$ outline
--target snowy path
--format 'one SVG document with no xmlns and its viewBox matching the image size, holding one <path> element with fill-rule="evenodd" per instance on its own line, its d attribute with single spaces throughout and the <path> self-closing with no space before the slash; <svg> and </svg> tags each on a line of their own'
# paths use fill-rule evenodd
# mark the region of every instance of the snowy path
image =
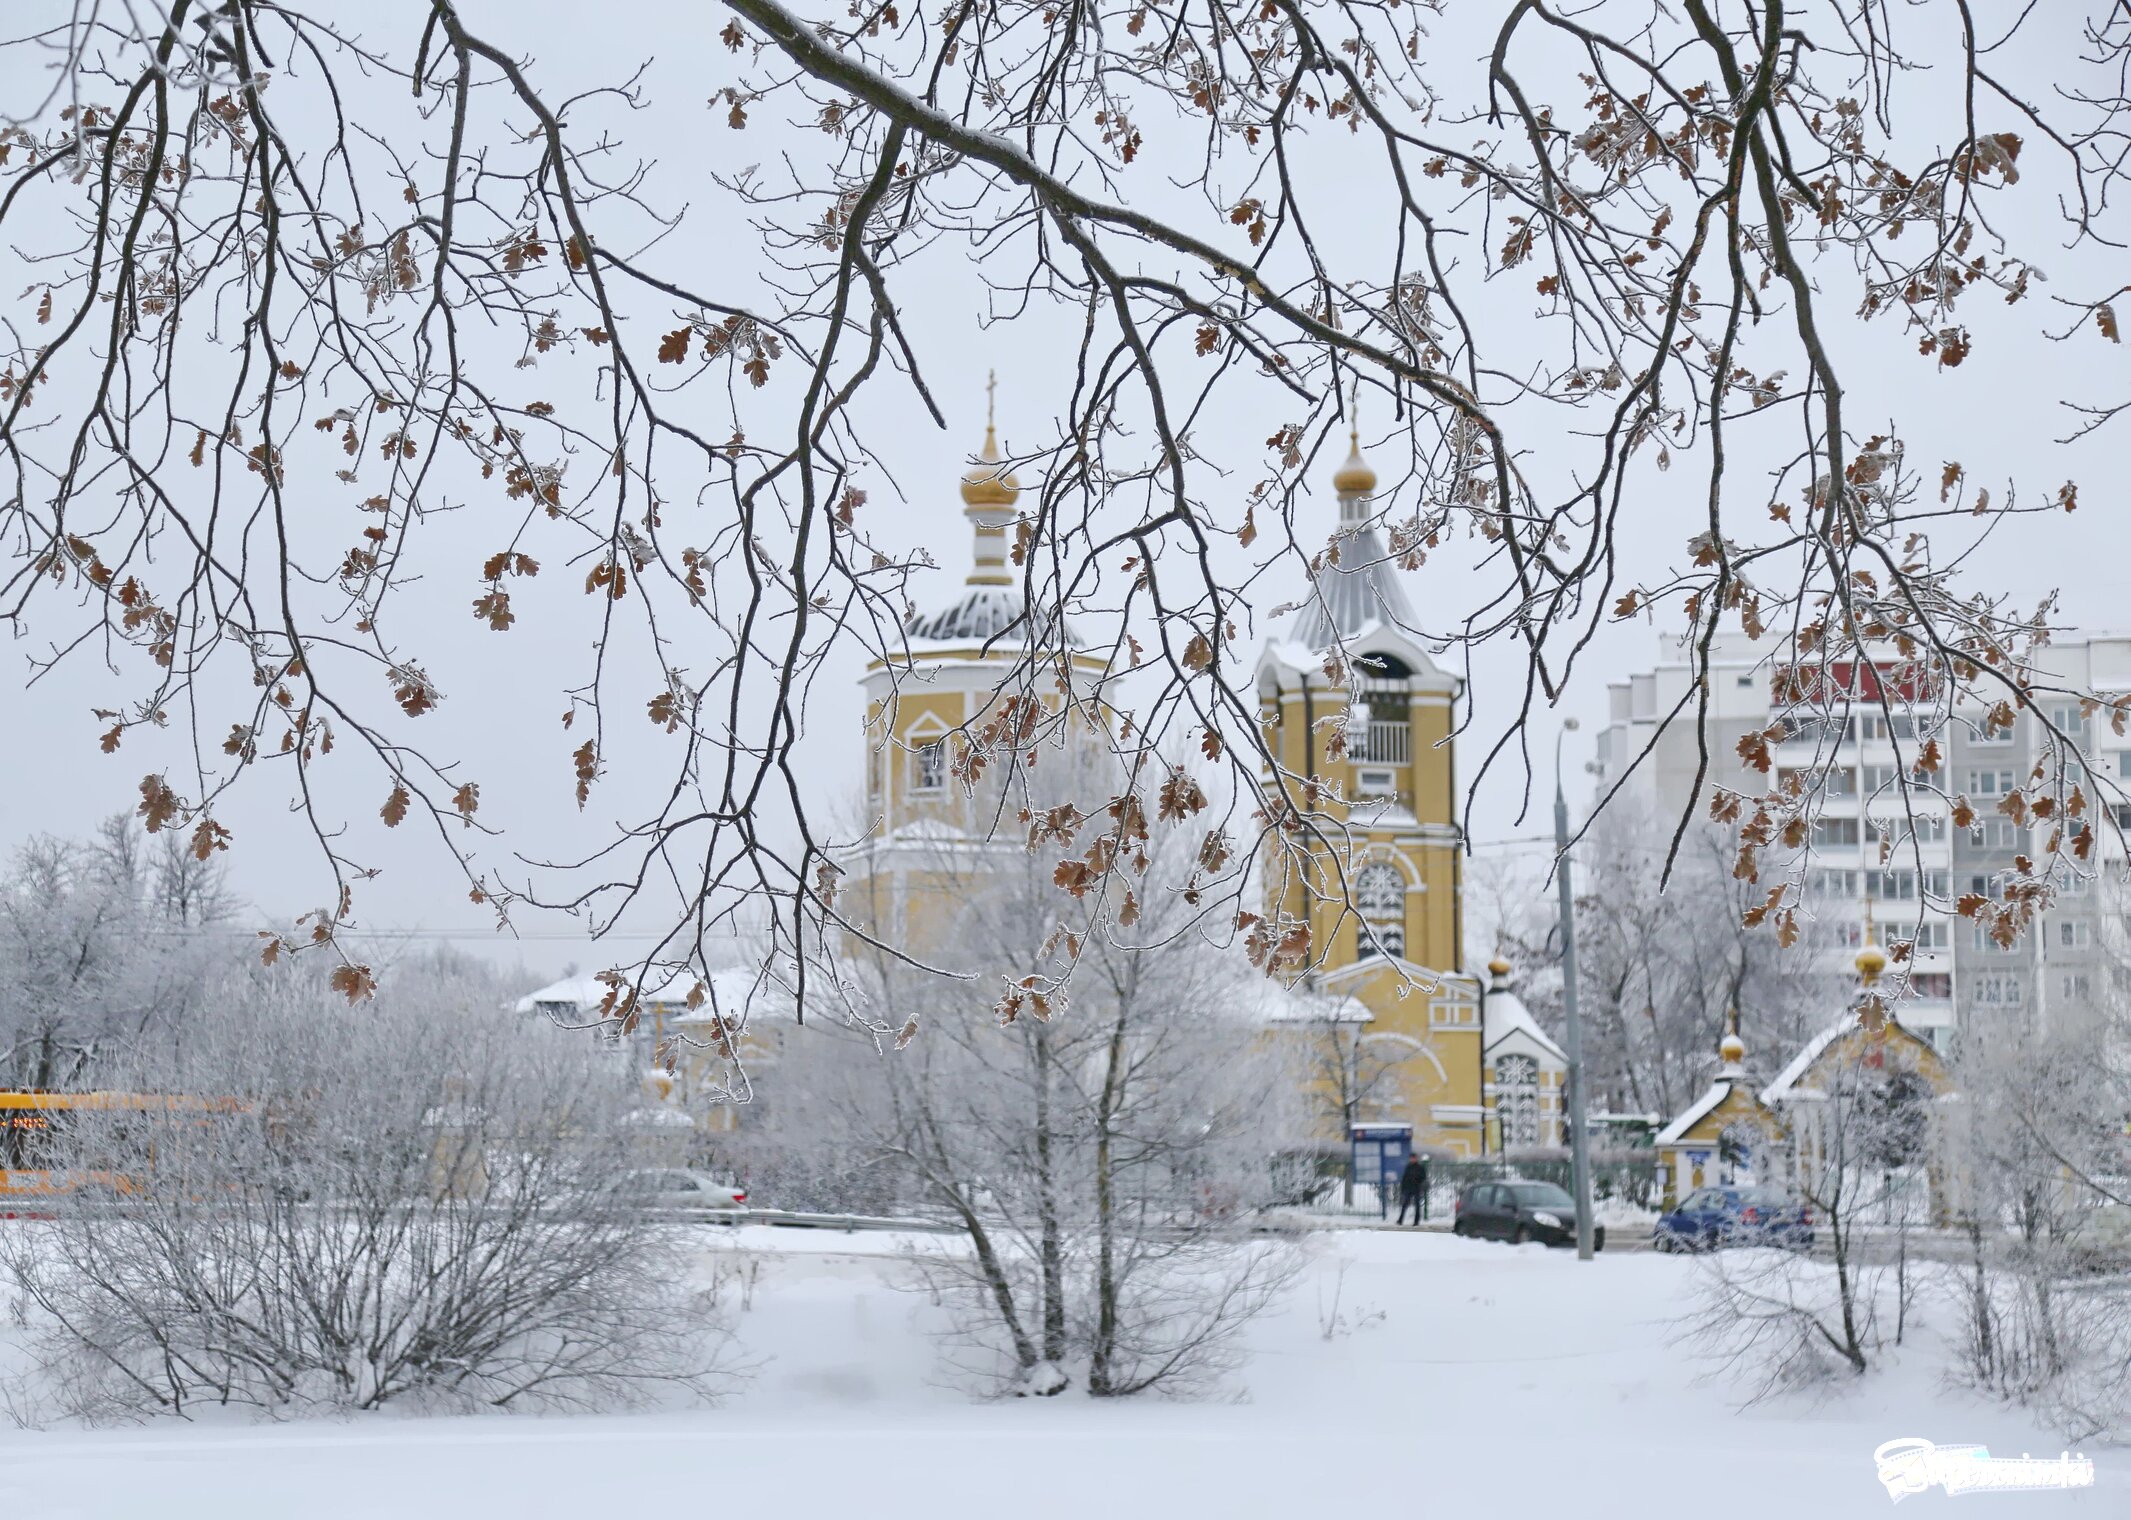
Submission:
<svg viewBox="0 0 2131 1520">
<path fill-rule="evenodd" d="M 1217 1404 L 1093 1404 L 1082 1399 L 976 1404 L 934 1383 L 934 1357 L 915 1322 L 923 1303 L 886 1285 L 883 1239 L 743 1230 L 715 1248 L 759 1250 L 763 1274 L 740 1328 L 758 1373 L 720 1409 L 633 1417 L 456 1419 L 0 1435 L 0 1515 L 46 1519 L 154 1514 L 161 1520 L 726 1514 L 1116 1519 L 1144 1516 L 1567 1515 L 1602 1520 L 1710 1506 L 1728 1520 L 1885 1515 L 1890 1502 L 1872 1479 L 1871 1449 L 1896 1436 L 1988 1443 L 1999 1454 L 2058 1449 L 2021 1414 L 1942 1391 L 1929 1342 L 1841 1400 L 1738 1411 L 1663 1330 L 1688 1282 L 1692 1264 L 1656 1255 L 1613 1255 L 1581 1269 L 1567 1253 L 1371 1231 L 1319 1237 L 1317 1262 L 1284 1312 L 1258 1326 L 1242 1400 Z M 1975 1499 L 1978 1510 L 2075 1516 L 2124 1513 L 2131 1458 L 2102 1452 L 2096 1491 Z M 1343 1259 L 1342 1309 L 1382 1318 L 1327 1341 L 1320 1327 Z"/>
</svg>

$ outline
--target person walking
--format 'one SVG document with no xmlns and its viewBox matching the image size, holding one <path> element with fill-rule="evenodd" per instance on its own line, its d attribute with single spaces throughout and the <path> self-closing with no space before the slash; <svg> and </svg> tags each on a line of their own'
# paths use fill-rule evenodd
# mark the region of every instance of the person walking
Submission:
<svg viewBox="0 0 2131 1520">
<path fill-rule="evenodd" d="M 1399 1179 L 1399 1209 L 1396 1224 L 1403 1225 L 1406 1221 L 1406 1215 L 1410 1206 L 1413 1214 L 1413 1223 L 1417 1228 L 1424 1216 L 1427 1191 L 1427 1167 L 1417 1152 L 1410 1155 Z"/>
</svg>

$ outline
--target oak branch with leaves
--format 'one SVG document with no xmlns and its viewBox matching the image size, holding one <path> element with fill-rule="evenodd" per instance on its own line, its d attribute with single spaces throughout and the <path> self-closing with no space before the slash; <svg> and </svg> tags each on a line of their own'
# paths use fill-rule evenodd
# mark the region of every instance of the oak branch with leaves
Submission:
<svg viewBox="0 0 2131 1520">
<path fill-rule="evenodd" d="M 1923 714 L 1902 795 L 1950 793 L 1932 736 L 1965 713 L 2048 720 L 2028 663 L 2054 608 L 2016 608 L 1950 549 L 2025 511 L 2072 511 L 2078 492 L 2027 457 L 1911 462 L 1903 405 L 1856 375 L 1861 352 L 1907 350 L 1923 388 L 2013 322 L 2072 344 L 2114 345 L 2121 288 L 2038 287 L 2040 251 L 2121 246 L 2131 6 L 2099 1 L 1998 11 L 1961 0 L 1432 5 L 1403 0 L 954 0 L 790 8 L 760 0 L 638 23 L 643 70 L 590 87 L 564 82 L 509 7 L 344 7 L 321 0 L 42 0 L 3 54 L 30 90 L 0 133 L 0 230 L 24 273 L 0 357 L 0 612 L 46 677 L 99 658 L 131 683 L 99 727 L 106 752 L 153 728 L 189 736 L 140 786 L 140 814 L 205 856 L 245 846 L 217 816 L 239 786 L 288 797 L 315 838 L 329 906 L 265 934 L 264 951 L 336 954 L 351 998 L 373 979 L 340 942 L 368 872 L 350 818 L 427 831 L 477 904 L 662 917 L 656 948 L 613 978 L 609 1012 L 626 1018 L 645 977 L 704 971 L 708 943 L 739 921 L 765 930 L 765 964 L 803 984 L 851 927 L 836 900 L 838 838 L 801 766 L 809 691 L 844 650 L 897 661 L 923 556 L 881 531 L 882 420 L 914 408 L 947 425 L 936 387 L 949 340 L 907 319 L 922 272 L 950 256 L 998 324 L 1055 334 L 1056 426 L 1012 461 L 1030 480 L 1011 539 L 1024 612 L 992 715 L 960 737 L 957 778 L 997 789 L 1006 828 L 1031 759 L 1077 722 L 1105 734 L 1116 764 L 1093 796 L 1022 824 L 1073 890 L 1129 894 L 1147 826 L 1205 830 L 1193 905 L 1285 973 L 1323 950 L 1258 916 L 1260 882 L 1341 834 L 1341 798 L 1275 761 L 1241 662 L 1283 578 L 1313 596 L 1354 563 L 1300 494 L 1358 408 L 1384 481 L 1367 523 L 1402 572 L 1464 565 L 1411 634 L 1454 661 L 1495 640 L 1519 650 L 1527 679 L 1465 782 L 1527 784 L 1526 726 L 1565 693 L 1601 624 L 1660 611 L 1689 627 L 1698 668 L 1722 629 L 1763 639 L 1790 711 L 1901 701 Z M 662 783 L 601 800 L 622 813 L 589 856 L 494 832 L 480 812 L 485 752 L 447 753 L 430 737 L 452 698 L 417 609 L 452 602 L 484 637 L 519 633 L 537 594 L 541 617 L 576 621 L 587 655 L 553 680 L 579 807 L 597 796 L 616 753 L 654 743 Z M 2011 804 L 2056 829 L 2003 901 L 1949 904 L 2011 934 L 2091 852 L 2096 808 L 2062 735 Z M 1740 824 L 1743 879 L 1805 842 L 1817 781 L 1772 773 L 1765 795 L 1704 786 L 1694 804 Z M 1631 524 L 1665 478 L 1696 520 L 1653 566 L 1630 553 Z M 690 196 L 642 134 L 663 85 L 693 112 Z M 1270 418 L 1261 454 L 1201 452 L 1222 417 Z M 1105 661 L 1093 690 L 1060 681 L 1066 629 Z M 2121 398 L 2069 392 L 2077 429 L 2108 427 Z M 1781 926 L 1798 909 L 1793 862 L 1758 911 Z M 2001 59 L 2047 58 L 2054 83 L 2029 90 Z M 682 212 L 696 194 L 722 219 L 708 246 Z M 1702 733 L 1706 682 L 1668 716 Z M 1175 756 L 1204 757 L 1184 794 Z"/>
</svg>

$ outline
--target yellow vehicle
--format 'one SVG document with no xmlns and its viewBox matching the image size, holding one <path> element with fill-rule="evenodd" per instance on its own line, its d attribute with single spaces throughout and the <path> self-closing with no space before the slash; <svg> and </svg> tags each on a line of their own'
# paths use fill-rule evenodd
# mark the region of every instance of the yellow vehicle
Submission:
<svg viewBox="0 0 2131 1520">
<path fill-rule="evenodd" d="M 236 1099 L 105 1091 L 69 1093 L 34 1090 L 0 1090 L 0 1218 L 13 1217 L 87 1188 L 123 1195 L 139 1190 L 139 1178 L 117 1171 L 55 1168 L 55 1147 L 73 1115 L 84 1112 L 198 1113 L 204 1116 L 242 1112 L 248 1107 Z"/>
</svg>

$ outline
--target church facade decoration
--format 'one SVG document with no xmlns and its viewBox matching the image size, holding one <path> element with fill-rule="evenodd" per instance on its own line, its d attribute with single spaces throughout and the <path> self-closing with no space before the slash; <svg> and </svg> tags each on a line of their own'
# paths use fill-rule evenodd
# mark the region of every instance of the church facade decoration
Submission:
<svg viewBox="0 0 2131 1520">
<path fill-rule="evenodd" d="M 1275 1038 L 1310 1039 L 1312 1008 L 1327 1009 L 1325 1035 L 1352 1038 L 1361 1019 L 1374 1064 L 1390 1065 L 1365 1118 L 1413 1123 L 1416 1143 L 1440 1153 L 1473 1156 L 1502 1145 L 1494 1054 L 1514 1056 L 1515 1132 L 1540 1144 L 1560 1143 L 1560 1053 L 1500 985 L 1518 1017 L 1498 1029 L 1483 1018 L 1482 1004 L 1495 996 L 1463 970 L 1460 868 L 1452 737 L 1460 681 L 1431 659 L 1369 505 L 1377 484 L 1357 440 L 1333 481 L 1340 513 L 1338 563 L 1319 568 L 1293 632 L 1266 645 L 1254 669 L 1263 733 L 1277 765 L 1266 786 L 1329 795 L 1344 844 L 1312 853 L 1300 870 L 1261 882 L 1268 917 L 1309 923 L 1313 956 L 1308 974 L 1282 994 Z M 956 891 L 942 857 L 1021 848 L 1016 838 L 995 839 L 984 809 L 955 778 L 956 745 L 1000 697 L 1001 684 L 1030 647 L 1054 651 L 1064 680 L 1095 685 L 1104 663 L 1079 649 L 1072 629 L 1032 613 L 1008 559 L 1021 485 L 1000 455 L 995 426 L 988 422 L 983 450 L 959 482 L 973 547 L 966 585 L 949 604 L 910 617 L 898 655 L 870 663 L 865 673 L 868 834 L 842 857 L 845 910 L 901 942 L 922 947 L 927 901 Z M 1335 652 L 1350 668 L 1339 680 L 1326 673 Z M 1342 728 L 1344 743 L 1327 743 L 1328 721 Z"/>
</svg>

